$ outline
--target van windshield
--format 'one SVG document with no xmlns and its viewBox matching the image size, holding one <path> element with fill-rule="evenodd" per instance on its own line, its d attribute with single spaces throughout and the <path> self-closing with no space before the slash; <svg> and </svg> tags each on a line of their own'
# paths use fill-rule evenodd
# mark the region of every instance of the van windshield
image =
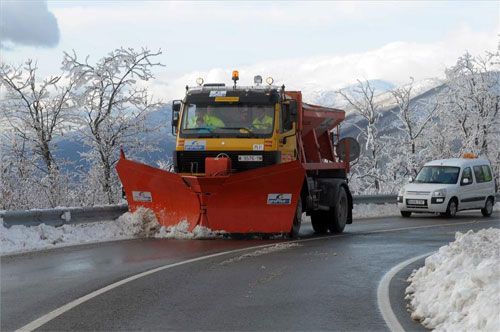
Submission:
<svg viewBox="0 0 500 332">
<path fill-rule="evenodd" d="M 453 184 L 457 183 L 460 171 L 460 167 L 442 166 L 424 166 L 420 171 L 416 177 L 414 183 L 430 183 L 449 184 Z"/>
</svg>

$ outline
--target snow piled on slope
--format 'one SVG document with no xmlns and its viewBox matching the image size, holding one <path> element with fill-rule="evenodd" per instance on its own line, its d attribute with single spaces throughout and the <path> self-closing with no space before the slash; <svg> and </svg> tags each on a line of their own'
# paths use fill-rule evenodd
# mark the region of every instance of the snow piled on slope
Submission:
<svg viewBox="0 0 500 332">
<path fill-rule="evenodd" d="M 481 230 L 476 233 L 470 231 L 464 234 L 457 232 L 455 241 L 446 246 L 441 247 L 438 252 L 428 257 L 425 261 L 425 266 L 413 272 L 409 279 L 410 285 L 406 291 L 412 318 L 421 322 L 425 327 L 439 331 L 500 331 L 500 229 L 491 228 Z"/>
<path fill-rule="evenodd" d="M 12 226 L 8 229 L 0 221 L 0 255 L 4 255 L 80 244 L 149 237 L 184 239 L 216 238 L 222 233 L 216 233 L 205 227 L 196 226 L 193 232 L 187 232 L 188 224 L 184 221 L 175 226 L 166 228 L 160 225 L 152 211 L 141 208 L 133 213 L 127 212 L 116 220 L 79 224 L 68 224 L 58 227 L 41 224 L 37 226 Z"/>
</svg>

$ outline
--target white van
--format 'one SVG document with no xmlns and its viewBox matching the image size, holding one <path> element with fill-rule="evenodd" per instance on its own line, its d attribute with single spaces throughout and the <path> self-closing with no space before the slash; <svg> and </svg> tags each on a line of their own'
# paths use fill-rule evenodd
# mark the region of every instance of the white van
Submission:
<svg viewBox="0 0 500 332">
<path fill-rule="evenodd" d="M 491 216 L 493 209 L 496 188 L 489 161 L 484 159 L 468 157 L 469 158 L 460 158 L 437 160 L 426 163 L 415 178 L 401 189 L 397 198 L 398 206 L 403 217 L 410 217 L 412 212 L 419 213 L 438 213 L 452 218 L 460 210 L 480 209 L 484 216 Z"/>
</svg>

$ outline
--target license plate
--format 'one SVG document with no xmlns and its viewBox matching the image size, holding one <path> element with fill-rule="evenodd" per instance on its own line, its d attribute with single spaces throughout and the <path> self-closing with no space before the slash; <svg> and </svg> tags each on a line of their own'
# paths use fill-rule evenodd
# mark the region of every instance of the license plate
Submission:
<svg viewBox="0 0 500 332">
<path fill-rule="evenodd" d="M 408 199 L 407 202 L 407 204 L 418 205 L 425 205 L 426 201 L 425 200 L 413 199 Z"/>
<path fill-rule="evenodd" d="M 238 155 L 238 161 L 243 162 L 261 162 L 263 159 L 262 155 Z"/>
</svg>

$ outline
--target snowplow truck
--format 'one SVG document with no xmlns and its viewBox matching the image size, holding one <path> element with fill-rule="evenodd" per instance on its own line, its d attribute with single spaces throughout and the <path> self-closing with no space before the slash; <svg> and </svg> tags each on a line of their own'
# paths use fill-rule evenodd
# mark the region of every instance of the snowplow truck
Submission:
<svg viewBox="0 0 500 332">
<path fill-rule="evenodd" d="M 212 230 L 230 233 L 287 234 L 295 238 L 298 234 L 304 212 L 310 216 L 315 233 L 341 233 L 346 225 L 352 223 L 352 210 L 353 202 L 347 179 L 351 155 L 350 151 L 357 141 L 340 139 L 339 125 L 345 118 L 345 111 L 303 103 L 301 91 L 286 91 L 284 86 L 274 86 L 268 78 L 268 85 L 262 85 L 256 76 L 254 86 L 236 86 L 237 72 L 233 75 L 234 87 L 223 84 L 201 84 L 195 87 L 186 87 L 186 94 L 183 100 L 174 100 L 172 106 L 172 131 L 176 138 L 176 147 L 173 155 L 174 171 L 167 171 L 126 159 L 123 151 L 116 167 L 131 211 L 144 207 L 152 210 L 162 226 L 173 226 L 186 221 L 191 232 L 198 224 Z"/>
</svg>

